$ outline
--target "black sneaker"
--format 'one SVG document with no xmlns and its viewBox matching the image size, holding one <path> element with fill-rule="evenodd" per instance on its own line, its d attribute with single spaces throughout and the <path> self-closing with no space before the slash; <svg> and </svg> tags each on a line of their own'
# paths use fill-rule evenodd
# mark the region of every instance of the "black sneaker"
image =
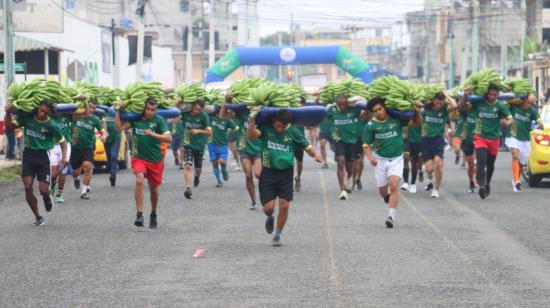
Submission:
<svg viewBox="0 0 550 308">
<path fill-rule="evenodd" d="M 455 165 L 458 165 L 460 161 L 460 156 L 457 155 L 455 158 Z"/>
<path fill-rule="evenodd" d="M 81 199 L 85 200 L 89 200 L 90 198 L 90 196 L 88 192 L 84 192 L 86 193 L 82 193 L 80 197 Z"/>
<path fill-rule="evenodd" d="M 219 188 L 223 187 L 223 182 L 218 182 L 216 185 L 217 188 Z"/>
<path fill-rule="evenodd" d="M 362 190 L 363 188 L 363 186 L 361 180 L 357 180 L 355 184 L 358 190 Z"/>
<path fill-rule="evenodd" d="M 481 187 L 480 185 L 479 190 L 478 192 L 481 199 L 485 199 L 487 195 L 486 194 L 486 188 L 482 186 Z"/>
<path fill-rule="evenodd" d="M 390 194 L 386 195 L 388 196 L 383 197 L 385 203 L 388 204 L 389 204 L 390 200 Z"/>
<path fill-rule="evenodd" d="M 110 176 L 109 179 L 111 187 L 115 187 L 116 185 L 116 177 L 114 176 Z"/>
<path fill-rule="evenodd" d="M 323 169 L 328 169 L 329 167 L 327 163 L 324 163 L 322 167 L 320 168 Z"/>
<path fill-rule="evenodd" d="M 522 189 L 522 187 L 521 182 L 518 181 L 515 185 L 515 187 L 517 191 L 521 191 Z"/>
<path fill-rule="evenodd" d="M 187 188 L 184 193 L 185 198 L 190 199 L 191 199 L 192 195 L 191 189 L 189 188 Z"/>
<path fill-rule="evenodd" d="M 36 216 L 36 221 L 32 224 L 35 226 L 41 226 L 45 224 L 44 220 L 42 216 L 38 216 L 37 218 Z"/>
<path fill-rule="evenodd" d="M 275 220 L 273 215 L 269 215 L 271 216 L 267 216 L 265 226 L 266 231 L 268 234 L 272 234 L 274 230 L 274 220 Z"/>
<path fill-rule="evenodd" d="M 178 166 L 180 165 L 179 159 L 176 157 L 174 161 L 175 165 Z"/>
<path fill-rule="evenodd" d="M 75 189 L 79 190 L 80 188 L 80 180 L 77 176 L 75 179 L 74 177 L 74 185 Z"/>
<path fill-rule="evenodd" d="M 418 176 L 418 178 L 419 182 L 423 182 L 424 180 L 424 173 L 423 171 L 419 171 Z"/>
<path fill-rule="evenodd" d="M 139 227 L 143 227 L 144 225 L 144 217 L 142 216 L 137 216 L 135 221 L 134 224 L 135 226 Z"/>
<path fill-rule="evenodd" d="M 224 181 L 228 181 L 229 179 L 229 175 L 227 171 L 226 172 L 222 172 L 222 176 Z"/>
<path fill-rule="evenodd" d="M 43 198 L 45 209 L 48 213 L 49 212 L 52 210 L 53 204 L 52 198 L 50 194 L 46 194 L 48 195 L 43 196 Z"/>
<path fill-rule="evenodd" d="M 195 176 L 194 179 L 194 187 L 198 187 L 200 182 L 200 178 L 199 176 Z"/>
<path fill-rule="evenodd" d="M 476 189 L 475 184 L 474 182 L 470 182 L 469 187 L 469 193 L 475 193 L 475 187 Z"/>
<path fill-rule="evenodd" d="M 385 223 L 387 228 L 393 228 L 394 225 L 393 220 L 391 216 L 387 216 L 389 217 L 387 218 Z"/>
<path fill-rule="evenodd" d="M 428 191 L 429 191 L 433 189 L 433 187 L 434 187 L 432 182 L 430 182 L 426 185 L 425 190 Z"/>
<path fill-rule="evenodd" d="M 486 193 L 486 197 L 489 197 L 491 190 L 490 183 L 486 183 L 485 187 Z"/>
<path fill-rule="evenodd" d="M 152 214 L 150 215 L 150 219 L 149 228 L 152 229 L 156 229 L 158 225 L 157 222 L 157 216 L 156 214 Z"/>
</svg>

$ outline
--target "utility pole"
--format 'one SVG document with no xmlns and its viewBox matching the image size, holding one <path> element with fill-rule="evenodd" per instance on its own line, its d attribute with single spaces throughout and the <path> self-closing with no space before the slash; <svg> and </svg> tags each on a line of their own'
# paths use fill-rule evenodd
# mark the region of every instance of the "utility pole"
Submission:
<svg viewBox="0 0 550 308">
<path fill-rule="evenodd" d="M 504 11 L 502 8 L 503 3 L 501 1 L 500 18 L 499 16 L 500 44 L 501 42 L 500 49 L 500 72 L 501 76 L 507 76 L 507 44 L 506 37 L 504 33 Z"/>
<path fill-rule="evenodd" d="M 147 0 L 139 0 L 138 5 L 138 9 L 135 11 L 138 16 L 138 25 L 137 48 L 136 71 L 136 81 L 143 80 L 142 69 L 144 53 L 144 15 L 145 5 Z"/>
<path fill-rule="evenodd" d="M 215 19 L 214 15 L 215 13 L 215 1 L 217 0 L 211 0 L 210 3 L 210 8 L 209 29 L 209 67 L 213 66 L 215 62 L 215 27 L 214 23 Z"/>
<path fill-rule="evenodd" d="M 471 42 L 472 44 L 471 48 L 472 64 L 472 73 L 478 71 L 479 67 L 479 37 L 479 7 L 478 0 L 472 0 L 471 3 L 472 28 L 472 37 Z"/>
<path fill-rule="evenodd" d="M 6 90 L 14 81 L 15 77 L 15 56 L 13 47 L 14 29 L 12 17 L 13 9 L 13 0 L 3 0 L 4 16 L 3 15 L 4 33 L 5 44 L 4 57 L 4 66 L 5 86 Z M 5 100 L 3 98 L 0 102 L 0 109 L 1 119 L 3 119 L 4 109 Z M 7 93 L 7 90 L 2 92 Z M 6 100 L 7 100 L 7 95 L 5 96 Z"/>
<path fill-rule="evenodd" d="M 278 75 L 279 81 L 282 81 L 283 79 L 283 67 L 284 66 L 280 65 L 278 67 Z M 278 33 L 278 46 L 281 47 L 282 45 L 282 33 L 280 30 Z"/>
<path fill-rule="evenodd" d="M 189 0 L 189 15 L 187 25 L 187 43 L 186 66 L 186 83 L 192 83 L 193 63 L 192 56 L 192 52 L 193 34 L 193 1 Z"/>
<path fill-rule="evenodd" d="M 120 67 L 118 59 L 118 54 L 119 48 L 118 41 L 116 38 L 116 24 L 114 19 L 111 19 L 111 34 L 112 52 L 113 74 L 113 87 L 119 87 L 120 85 Z"/>
<path fill-rule="evenodd" d="M 452 89 L 454 87 L 455 73 L 455 66 L 454 43 L 454 26 L 452 6 L 451 5 L 451 10 L 448 19 L 448 31 L 447 36 L 448 34 L 449 48 L 449 59 L 448 82 L 448 86 L 447 84 L 448 89 Z"/>
</svg>

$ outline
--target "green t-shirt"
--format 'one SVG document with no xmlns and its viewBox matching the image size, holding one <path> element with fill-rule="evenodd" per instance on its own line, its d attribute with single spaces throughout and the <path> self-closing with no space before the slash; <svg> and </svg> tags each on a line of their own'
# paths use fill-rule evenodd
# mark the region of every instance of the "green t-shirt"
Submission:
<svg viewBox="0 0 550 308">
<path fill-rule="evenodd" d="M 364 129 L 363 140 L 364 145 L 372 146 L 373 151 L 379 156 L 388 159 L 397 158 L 403 154 L 403 132 L 402 128 L 407 125 L 407 122 L 390 117 L 383 121 L 380 121 L 375 118 L 371 119 Z"/>
<path fill-rule="evenodd" d="M 261 159 L 263 168 L 282 170 L 293 168 L 294 164 L 294 150 L 301 148 L 306 149 L 310 147 L 310 145 L 304 135 L 302 135 L 297 127 L 291 125 L 281 133 L 277 133 L 272 124 L 261 126 L 257 129 L 261 132 L 261 136 L 258 139 L 261 145 Z"/>
<path fill-rule="evenodd" d="M 106 143 L 111 143 L 114 141 L 120 141 L 122 132 L 120 131 L 116 131 L 115 128 L 114 121 L 114 117 L 110 115 L 106 115 L 105 119 L 107 126 L 108 137 L 107 138 Z"/>
<path fill-rule="evenodd" d="M 361 110 L 357 107 L 347 107 L 345 111 L 340 111 L 337 106 L 331 106 L 327 112 L 327 117 L 331 120 L 331 124 L 333 129 L 332 133 L 332 137 L 335 142 L 344 142 L 350 144 L 357 144 L 357 122 L 358 122 Z"/>
<path fill-rule="evenodd" d="M 72 130 L 74 125 L 74 121 L 70 115 L 66 116 L 50 116 L 50 119 L 60 128 L 64 138 L 66 142 L 70 143 L 71 142 Z"/>
<path fill-rule="evenodd" d="M 513 117 L 513 122 L 509 130 L 508 129 L 507 137 L 514 137 L 518 140 L 523 141 L 529 141 L 530 139 L 531 123 L 540 119 L 540 116 L 536 109 L 532 107 L 524 109 L 519 105 L 513 105 L 509 107 Z"/>
<path fill-rule="evenodd" d="M 466 141 L 473 142 L 473 137 L 476 126 L 477 121 L 473 113 L 471 112 L 462 112 L 461 114 L 464 118 L 462 129 L 461 139 L 462 141 Z"/>
<path fill-rule="evenodd" d="M 45 151 L 53 149 L 54 145 L 62 142 L 65 140 L 62 132 L 58 125 L 56 125 L 49 117 L 46 121 L 42 122 L 38 120 L 33 116 L 25 116 L 23 117 L 18 117 L 15 121 L 16 125 L 23 128 L 25 148 L 36 150 L 45 150 Z"/>
<path fill-rule="evenodd" d="M 229 130 L 235 130 L 237 127 L 234 122 L 235 121 L 221 119 L 218 115 L 214 114 L 210 114 L 210 119 L 213 131 L 208 143 L 219 146 L 224 146 L 228 144 L 228 140 L 227 135 Z"/>
<path fill-rule="evenodd" d="M 474 134 L 486 139 L 499 139 L 501 133 L 500 122 L 500 118 L 511 118 L 511 113 L 507 106 L 502 101 L 497 101 L 493 104 L 483 101 L 484 102 L 473 103 L 471 110 L 476 119 L 476 125 Z"/>
<path fill-rule="evenodd" d="M 183 133 L 183 146 L 191 148 L 197 150 L 203 151 L 205 146 L 208 141 L 208 136 L 204 134 L 191 134 L 190 129 L 199 129 L 203 130 L 207 129 L 211 129 L 210 121 L 208 116 L 205 112 L 201 112 L 194 115 L 189 114 L 191 113 L 186 113 L 182 116 L 182 120 L 184 128 Z"/>
<path fill-rule="evenodd" d="M 445 103 L 440 110 L 436 111 L 431 108 L 424 109 L 422 113 L 423 118 L 422 125 L 422 137 L 426 137 L 430 138 L 435 137 L 443 137 L 445 134 L 445 126 L 449 118 L 447 110 L 447 106 Z"/>
<path fill-rule="evenodd" d="M 413 143 L 418 144 L 416 143 L 421 143 L 421 127 L 419 126 L 414 125 L 410 125 L 408 126 L 407 127 L 407 139 L 409 143 Z"/>
<path fill-rule="evenodd" d="M 151 162 L 158 162 L 162 160 L 160 140 L 145 134 L 145 130 L 148 129 L 155 133 L 163 135 L 166 134 L 170 134 L 166 121 L 160 115 L 156 115 L 150 119 L 142 119 L 137 121 L 131 122 L 132 132 L 132 149 L 131 153 L 133 157 Z"/>
<path fill-rule="evenodd" d="M 462 136 L 462 132 L 463 132 L 465 116 L 463 114 L 459 114 L 455 121 L 455 126 L 454 135 L 455 137 L 459 137 Z"/>
<path fill-rule="evenodd" d="M 249 154 L 255 155 L 256 154 L 260 154 L 261 148 L 260 140 L 253 140 L 255 141 L 248 140 L 247 134 L 248 122 L 248 118 L 250 113 L 248 109 L 243 111 L 236 112 L 236 118 L 239 119 L 240 137 L 239 135 L 238 150 L 241 152 L 245 152 Z"/>
<path fill-rule="evenodd" d="M 364 119 L 363 117 L 360 117 L 357 122 L 356 125 L 357 125 L 356 130 L 357 138 L 357 142 L 355 143 L 360 143 L 358 144 L 362 145 L 362 141 L 364 129 L 366 125 L 367 125 L 369 121 Z"/>
<path fill-rule="evenodd" d="M 91 115 L 88 117 L 80 119 L 76 119 L 74 123 L 74 127 L 72 137 L 72 146 L 79 149 L 90 149 L 95 147 L 96 137 L 95 128 L 102 133 L 103 129 L 102 124 L 100 118 L 94 115 Z"/>
<path fill-rule="evenodd" d="M 329 135 L 332 133 L 332 125 L 331 120 L 327 117 L 325 117 L 320 123 L 320 134 L 324 134 Z"/>
<path fill-rule="evenodd" d="M 184 131 L 183 123 L 181 119 L 177 120 L 179 121 L 172 122 L 172 128 L 171 133 L 173 137 L 179 138 L 183 137 L 183 129 Z"/>
</svg>

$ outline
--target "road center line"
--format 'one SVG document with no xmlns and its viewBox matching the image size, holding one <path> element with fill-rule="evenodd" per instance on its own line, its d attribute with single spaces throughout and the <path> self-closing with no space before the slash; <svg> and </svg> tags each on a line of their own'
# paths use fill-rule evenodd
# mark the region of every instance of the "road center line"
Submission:
<svg viewBox="0 0 550 308">
<path fill-rule="evenodd" d="M 325 238 L 328 245 L 328 249 L 330 265 L 330 283 L 333 290 L 335 294 L 335 301 L 336 307 L 342 307 L 342 296 L 341 291 L 340 280 L 336 262 L 335 245 L 332 233 L 329 204 L 328 199 L 328 194 L 326 188 L 324 177 L 322 172 L 319 172 L 321 188 L 323 198 L 325 221 L 324 227 L 325 231 Z"/>
<path fill-rule="evenodd" d="M 452 240 L 446 236 L 444 232 L 438 227 L 426 216 L 406 197 L 401 193 L 401 200 L 411 208 L 415 214 L 421 218 L 432 230 L 444 240 L 451 249 L 455 251 L 460 258 L 468 265 L 480 276 L 485 280 L 486 280 L 490 287 L 494 289 L 497 294 L 509 305 L 513 307 L 518 307 L 506 293 L 502 290 L 483 272 L 463 250 L 459 248 L 457 244 Z"/>
</svg>

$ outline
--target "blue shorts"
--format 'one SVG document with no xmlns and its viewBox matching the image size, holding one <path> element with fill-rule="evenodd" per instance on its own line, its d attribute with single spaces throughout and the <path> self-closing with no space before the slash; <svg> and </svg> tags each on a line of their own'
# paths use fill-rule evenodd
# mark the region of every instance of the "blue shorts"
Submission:
<svg viewBox="0 0 550 308">
<path fill-rule="evenodd" d="M 443 159 L 444 157 L 444 152 L 446 144 L 443 137 L 423 137 L 422 140 L 422 157 L 424 161 L 428 161 L 432 159 L 437 156 Z"/>
<path fill-rule="evenodd" d="M 211 162 L 220 159 L 227 161 L 228 153 L 228 147 L 227 145 L 221 146 L 212 144 L 208 144 L 209 157 Z"/>
</svg>

